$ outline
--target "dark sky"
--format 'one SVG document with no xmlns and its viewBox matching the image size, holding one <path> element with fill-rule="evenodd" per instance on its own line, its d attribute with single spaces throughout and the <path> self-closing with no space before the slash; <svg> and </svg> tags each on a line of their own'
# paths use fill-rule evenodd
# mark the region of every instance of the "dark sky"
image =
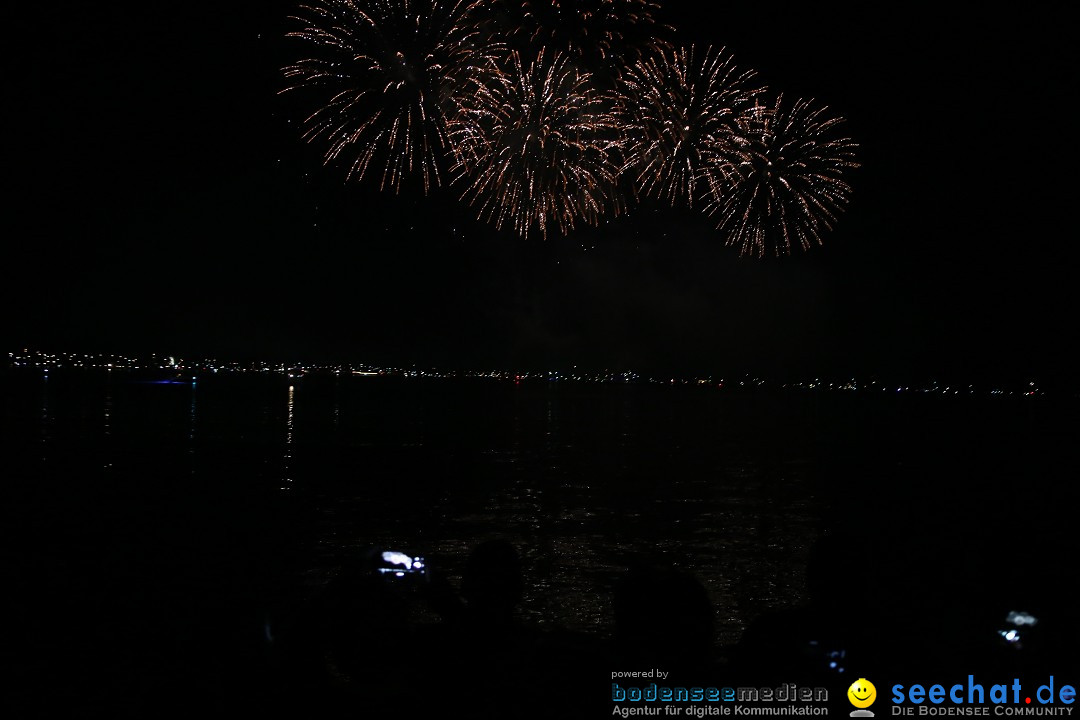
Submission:
<svg viewBox="0 0 1080 720">
<path fill-rule="evenodd" d="M 7 85 L 10 213 L 5 234 L 3 336 L 5 349 L 88 350 L 527 369 L 577 365 L 663 372 L 965 378 L 975 381 L 1061 380 L 1078 364 L 1071 348 L 1076 339 L 1075 120 L 1069 107 L 1077 84 L 1072 26 L 1062 14 L 963 12 L 935 5 L 812 4 L 736 3 L 705 12 L 699 3 L 668 2 L 665 10 L 685 41 L 726 47 L 774 91 L 815 99 L 847 119 L 847 132 L 861 145 L 852 204 L 822 247 L 784 259 L 740 259 L 703 216 L 645 208 L 596 230 L 526 242 L 478 223 L 448 190 L 427 198 L 343 183 L 340 169 L 321 167 L 316 150 L 301 143 L 287 101 L 277 96 L 279 68 L 299 51 L 281 38 L 290 2 L 49 4 L 22 19 Z"/>
</svg>

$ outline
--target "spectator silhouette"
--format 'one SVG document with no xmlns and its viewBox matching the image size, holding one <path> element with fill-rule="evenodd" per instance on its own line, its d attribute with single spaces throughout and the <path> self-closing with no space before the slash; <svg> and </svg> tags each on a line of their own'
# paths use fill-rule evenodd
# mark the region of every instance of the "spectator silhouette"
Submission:
<svg viewBox="0 0 1080 720">
<path fill-rule="evenodd" d="M 465 603 L 464 620 L 476 629 L 505 629 L 515 624 L 515 611 L 522 599 L 523 583 L 521 564 L 517 551 L 508 541 L 496 539 L 483 542 L 477 546 L 470 555 L 463 578 L 461 593 Z"/>
<path fill-rule="evenodd" d="M 629 570 L 616 584 L 614 596 L 615 636 L 616 653 L 627 668 L 656 668 L 672 673 L 672 678 L 682 682 L 704 681 L 715 672 L 713 610 L 706 589 L 691 575 L 671 568 L 637 567 Z"/>
<path fill-rule="evenodd" d="M 401 705 L 400 698 L 407 696 L 410 680 L 408 672 L 415 659 L 410 624 L 409 589 L 396 578 L 392 580 L 378 574 L 380 552 L 369 548 L 355 563 L 345 568 L 311 599 L 299 614 L 281 627 L 274 639 L 280 665 L 273 672 L 279 686 L 268 689 L 275 712 L 326 717 L 351 716 L 359 709 L 376 716 L 388 715 Z"/>
<path fill-rule="evenodd" d="M 872 591 L 872 567 L 865 543 L 854 542 L 841 535 L 828 535 L 819 539 L 811 549 L 806 572 L 806 585 L 809 598 L 803 606 L 766 613 L 750 623 L 736 649 L 737 665 L 747 677 L 782 682 L 798 681 L 824 683 L 847 677 L 853 672 L 865 675 L 878 661 L 875 652 L 879 622 Z"/>
<path fill-rule="evenodd" d="M 501 538 L 479 543 L 470 554 L 462 579 L 460 592 L 456 593 L 444 578 L 435 574 L 428 590 L 429 605 L 442 617 L 442 624 L 429 639 L 426 652 L 427 674 L 439 700 L 437 710 L 459 709 L 471 717 L 505 717 L 508 712 L 517 716 L 521 698 L 535 692 L 534 667 L 535 633 L 521 621 L 516 612 L 523 596 L 523 581 L 520 557 L 513 544 Z"/>
<path fill-rule="evenodd" d="M 594 638 L 556 628 L 541 629 L 523 621 L 519 614 L 525 586 L 522 563 L 515 546 L 503 539 L 493 539 L 478 544 L 469 555 L 462 579 L 460 593 L 455 593 L 445 580 L 434 578 L 428 595 L 433 607 L 443 618 L 435 648 L 427 654 L 432 672 L 429 676 L 440 700 L 429 708 L 441 715 L 453 709 L 470 718 L 561 718 L 594 717 L 605 710 L 603 673 L 611 671 L 610 657 L 602 652 Z"/>
</svg>

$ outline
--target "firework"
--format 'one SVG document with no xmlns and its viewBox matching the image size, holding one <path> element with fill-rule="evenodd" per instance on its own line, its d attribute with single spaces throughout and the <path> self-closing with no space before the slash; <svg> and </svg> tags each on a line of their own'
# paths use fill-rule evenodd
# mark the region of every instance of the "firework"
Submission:
<svg viewBox="0 0 1080 720">
<path fill-rule="evenodd" d="M 661 49 L 631 66 L 624 74 L 620 87 L 621 101 L 617 113 L 629 136 L 623 169 L 639 194 L 675 203 L 684 202 L 693 205 L 722 184 L 723 180 L 733 172 L 739 156 L 737 138 L 748 114 L 753 111 L 755 99 L 763 90 L 753 86 L 754 72 L 738 70 L 729 54 L 709 48 L 698 55 L 693 48 Z"/>
<path fill-rule="evenodd" d="M 659 42 L 657 35 L 672 30 L 656 22 L 655 16 L 660 4 L 655 0 L 497 0 L 487 5 L 486 18 L 492 24 L 491 31 L 512 39 L 522 51 L 530 48 L 562 51 L 578 60 L 586 60 L 589 70 L 594 73 L 604 68 L 601 62 L 636 54 L 637 50 Z"/>
<path fill-rule="evenodd" d="M 718 218 L 718 226 L 726 235 L 726 244 L 739 246 L 740 255 L 789 254 L 796 244 L 804 250 L 815 244 L 821 244 L 821 232 L 832 228 L 839 213 L 846 207 L 852 189 L 844 177 L 851 170 L 858 167 L 855 157 L 857 147 L 854 141 L 837 133 L 842 118 L 830 116 L 827 109 L 800 99 L 785 108 L 782 98 L 746 116 L 739 152 L 742 157 L 733 176 L 719 179 L 708 212 Z"/>
<path fill-rule="evenodd" d="M 568 234 L 580 219 L 593 224 L 606 209 L 618 209 L 613 190 L 618 170 L 614 152 L 622 138 L 609 111 L 610 100 L 592 86 L 589 74 L 579 72 L 564 54 L 540 52 L 536 59 L 528 63 L 515 51 L 503 65 L 476 75 L 456 120 L 451 124 L 450 137 L 458 158 L 454 168 L 464 186 L 463 198 L 478 210 L 479 216 L 501 228 L 509 224 L 524 238 L 535 228 L 545 237 L 551 227 Z"/>
<path fill-rule="evenodd" d="M 374 169 L 381 173 L 380 187 L 399 190 L 404 179 L 414 174 L 422 178 L 425 191 L 442 183 L 444 158 L 447 145 L 446 124 L 462 81 L 495 52 L 483 42 L 470 17 L 482 3 L 476 0 L 317 0 L 301 7 L 301 13 L 292 18 L 301 28 L 287 35 L 306 42 L 312 55 L 282 69 L 290 85 L 284 91 L 305 91 L 317 108 L 305 121 L 304 139 L 325 144 L 325 162 L 342 161 L 348 163 L 348 177 L 359 180 Z"/>
</svg>

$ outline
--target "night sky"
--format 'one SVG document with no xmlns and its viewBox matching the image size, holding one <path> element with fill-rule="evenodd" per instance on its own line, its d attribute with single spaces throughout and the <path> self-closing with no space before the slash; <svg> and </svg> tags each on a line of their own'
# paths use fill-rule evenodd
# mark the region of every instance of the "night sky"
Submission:
<svg viewBox="0 0 1080 720">
<path fill-rule="evenodd" d="M 318 148 L 302 143 L 279 69 L 304 51 L 283 38 L 291 2 L 246 0 L 215 3 L 49 3 L 14 21 L 17 38 L 6 84 L 9 205 L 2 290 L 4 350 L 98 351 L 492 369 L 611 368 L 667 373 L 750 373 L 803 378 L 815 375 L 1014 382 L 1066 380 L 1077 364 L 1071 349 L 1076 340 L 1075 119 L 1069 108 L 1077 83 L 1072 25 L 1060 9 L 963 12 L 943 5 L 799 4 L 788 10 L 771 3 L 667 3 L 666 13 L 684 41 L 727 47 L 772 90 L 815 99 L 846 119 L 846 131 L 860 146 L 852 203 L 822 247 L 781 259 L 740 258 L 703 215 L 645 204 L 597 229 L 527 241 L 477 222 L 450 188 L 431 195 L 382 193 L 371 184 L 344 184 L 341 167 L 322 167 Z"/>
</svg>

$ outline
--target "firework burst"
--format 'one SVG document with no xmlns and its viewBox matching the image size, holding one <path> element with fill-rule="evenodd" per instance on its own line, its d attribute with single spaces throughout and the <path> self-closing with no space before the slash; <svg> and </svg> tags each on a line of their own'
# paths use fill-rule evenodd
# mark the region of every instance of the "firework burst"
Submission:
<svg viewBox="0 0 1080 720">
<path fill-rule="evenodd" d="M 624 73 L 620 86 L 620 101 L 617 113 L 628 134 L 624 171 L 639 194 L 663 200 L 693 204 L 722 185 L 722 181 L 732 173 L 739 157 L 737 138 L 748 114 L 753 111 L 755 99 L 763 90 L 753 86 L 754 72 L 736 69 L 732 57 L 721 50 L 714 53 L 711 48 L 698 55 L 693 48 L 661 49 L 633 65 Z"/>
<path fill-rule="evenodd" d="M 540 52 L 535 61 L 527 62 L 515 51 L 502 66 L 476 76 L 470 92 L 465 93 L 461 111 L 449 131 L 458 158 L 454 168 L 464 187 L 463 198 L 478 210 L 479 216 L 501 228 L 509 224 L 523 238 L 536 228 L 545 238 L 552 227 L 566 235 L 579 220 L 594 224 L 605 209 L 619 210 L 614 191 L 618 168 L 614 153 L 622 138 L 609 111 L 610 100 L 592 86 L 589 75 L 578 71 L 564 54 Z"/>
<path fill-rule="evenodd" d="M 659 42 L 658 36 L 670 30 L 656 22 L 655 15 L 659 8 L 658 0 L 498 0 L 487 5 L 487 16 L 493 31 L 510 38 L 524 51 L 527 47 L 561 51 L 578 60 L 585 60 L 591 72 L 602 70 L 602 63 L 617 58 L 636 55 L 639 50 Z"/>
<path fill-rule="evenodd" d="M 482 3 L 476 0 L 318 0 L 301 7 L 301 13 L 293 18 L 301 27 L 287 36 L 305 41 L 312 55 L 282 69 L 290 85 L 283 92 L 304 90 L 317 108 L 305 121 L 304 139 L 325 144 L 325 162 L 346 161 L 350 178 L 359 180 L 373 170 L 381 174 L 380 188 L 400 189 L 403 179 L 414 174 L 422 178 L 425 191 L 441 183 L 447 145 L 447 112 L 451 112 L 463 80 L 496 51 L 483 42 L 470 17 Z"/>
<path fill-rule="evenodd" d="M 851 191 L 845 175 L 858 166 L 855 157 L 857 143 L 837 132 L 843 119 L 828 115 L 828 109 L 800 99 L 785 107 L 781 96 L 774 103 L 746 116 L 739 152 L 742 157 L 731 177 L 717 179 L 709 212 L 718 218 L 718 226 L 726 235 L 726 244 L 738 246 L 741 255 L 789 254 L 796 245 L 805 250 L 821 242 L 821 232 L 832 228 L 840 212 L 846 207 Z"/>
</svg>

